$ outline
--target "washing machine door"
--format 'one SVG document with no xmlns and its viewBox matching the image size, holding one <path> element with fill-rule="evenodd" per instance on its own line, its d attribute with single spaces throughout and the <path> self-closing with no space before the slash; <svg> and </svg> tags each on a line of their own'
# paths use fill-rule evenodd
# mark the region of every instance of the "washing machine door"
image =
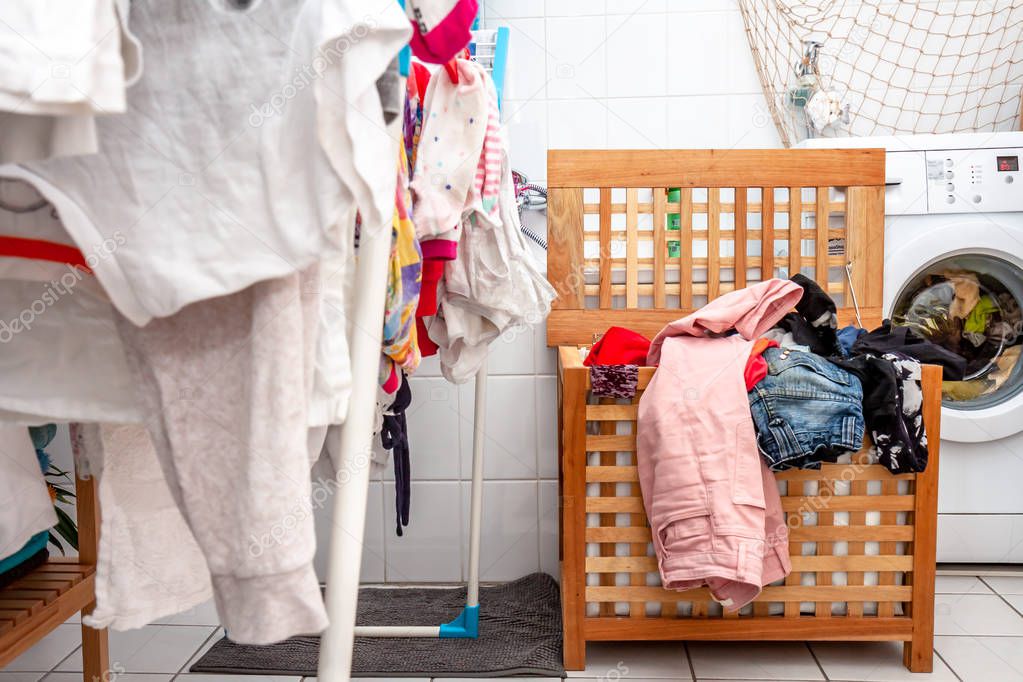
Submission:
<svg viewBox="0 0 1023 682">
<path fill-rule="evenodd" d="M 943 381 L 942 439 L 960 442 L 984 442 L 1004 438 L 1023 431 L 1023 363 L 1019 362 L 1023 345 L 1023 259 L 1023 225 L 1012 227 L 990 221 L 936 225 L 888 256 L 886 290 L 892 293 L 886 305 L 886 314 L 895 324 L 909 326 L 931 341 L 965 358 L 966 372 L 963 380 Z"/>
</svg>

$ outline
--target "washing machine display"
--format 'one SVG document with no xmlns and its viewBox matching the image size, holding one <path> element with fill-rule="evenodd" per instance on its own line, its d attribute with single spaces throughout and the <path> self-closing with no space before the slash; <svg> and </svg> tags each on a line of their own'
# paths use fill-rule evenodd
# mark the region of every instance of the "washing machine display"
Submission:
<svg viewBox="0 0 1023 682">
<path fill-rule="evenodd" d="M 895 324 L 908 326 L 930 340 L 965 359 L 965 375 L 962 381 L 944 381 L 943 396 L 946 406 L 959 410 L 978 410 L 992 407 L 1008 400 L 1023 391 L 1023 364 L 1019 361 L 1023 348 L 1023 314 L 1020 309 L 1023 298 L 1023 270 L 1010 262 L 991 256 L 971 254 L 948 257 L 931 264 L 908 281 L 897 296 L 891 315 Z"/>
<path fill-rule="evenodd" d="M 1019 171 L 1019 156 L 997 156 L 997 161 L 998 171 L 1003 172 L 1010 172 Z"/>
</svg>

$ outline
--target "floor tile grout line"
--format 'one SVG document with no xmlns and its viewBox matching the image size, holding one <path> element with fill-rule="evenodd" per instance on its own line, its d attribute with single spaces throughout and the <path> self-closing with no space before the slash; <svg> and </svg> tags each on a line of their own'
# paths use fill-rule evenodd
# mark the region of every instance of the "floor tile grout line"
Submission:
<svg viewBox="0 0 1023 682">
<path fill-rule="evenodd" d="M 963 682 L 963 678 L 959 674 L 951 665 L 939 652 L 935 646 L 933 652 L 935 657 L 936 657 L 951 671 L 953 675 L 959 682 Z"/>
<path fill-rule="evenodd" d="M 999 592 L 993 588 L 990 584 L 985 581 L 981 575 L 976 577 L 986 586 L 1003 602 L 1023 619 L 1023 612 L 1020 611 Z"/>
<path fill-rule="evenodd" d="M 1023 618 L 1023 613 L 1010 601 L 1006 599 L 1006 595 L 1003 594 L 994 589 L 982 576 L 977 576 L 977 579 L 994 594 L 996 594 L 998 598 L 1003 600 L 1011 608 L 1019 614 L 1020 618 Z"/>
<path fill-rule="evenodd" d="M 813 649 L 809 641 L 803 641 L 809 653 L 823 676 L 825 681 L 830 681 L 831 679 L 828 675 Z"/>
<path fill-rule="evenodd" d="M 695 673 L 695 669 L 689 647 L 689 641 L 683 641 L 683 651 L 686 657 L 686 661 L 688 665 L 691 677 L 694 682 L 698 679 Z"/>
<path fill-rule="evenodd" d="M 196 649 L 191 652 L 177 672 L 172 674 L 173 676 L 171 682 L 174 682 L 178 676 L 182 674 L 185 668 L 189 666 L 189 665 L 207 643 L 220 632 L 221 628 L 220 626 L 216 626 L 208 636 L 198 645 Z"/>
<path fill-rule="evenodd" d="M 80 643 L 74 647 L 70 653 L 63 657 L 49 670 L 45 672 L 42 679 L 43 679 L 51 673 L 56 672 L 62 672 L 57 670 L 57 668 L 73 656 L 77 652 L 82 649 L 82 645 Z"/>
</svg>

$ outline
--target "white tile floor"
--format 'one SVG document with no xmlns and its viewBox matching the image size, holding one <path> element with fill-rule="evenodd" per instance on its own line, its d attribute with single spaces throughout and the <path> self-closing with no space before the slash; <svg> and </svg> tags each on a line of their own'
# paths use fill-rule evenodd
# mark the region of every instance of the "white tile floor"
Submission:
<svg viewBox="0 0 1023 682">
<path fill-rule="evenodd" d="M 569 673 L 572 682 L 660 682 L 664 680 L 697 680 L 701 682 L 784 680 L 798 681 L 825 680 L 860 682 L 899 682 L 911 680 L 1003 682 L 1023 681 L 1023 577 L 938 576 L 936 592 L 936 656 L 932 675 L 912 675 L 902 665 L 900 643 L 643 643 L 590 645 L 586 671 Z M 222 635 L 213 608 L 205 605 L 159 624 L 126 633 L 111 633 L 110 658 L 117 673 L 110 682 L 315 682 L 315 678 L 188 674 L 188 667 Z M 77 682 L 81 677 L 79 625 L 69 621 L 0 672 L 0 682 Z M 466 682 L 465 678 L 450 681 L 437 678 L 432 682 Z M 399 682 L 431 682 L 406 678 Z M 370 682 L 388 682 L 380 677 Z"/>
</svg>

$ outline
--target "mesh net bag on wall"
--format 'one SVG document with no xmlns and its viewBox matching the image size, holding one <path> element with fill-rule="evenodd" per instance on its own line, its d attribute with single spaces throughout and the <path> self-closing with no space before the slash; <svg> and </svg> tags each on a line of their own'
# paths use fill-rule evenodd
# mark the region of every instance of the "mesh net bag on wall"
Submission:
<svg viewBox="0 0 1023 682">
<path fill-rule="evenodd" d="M 1023 76 L 1023 0 L 955 0 L 894 2 L 890 0 L 738 0 L 751 48 L 770 110 L 786 147 L 808 137 L 1015 130 L 1019 122 Z"/>
</svg>

